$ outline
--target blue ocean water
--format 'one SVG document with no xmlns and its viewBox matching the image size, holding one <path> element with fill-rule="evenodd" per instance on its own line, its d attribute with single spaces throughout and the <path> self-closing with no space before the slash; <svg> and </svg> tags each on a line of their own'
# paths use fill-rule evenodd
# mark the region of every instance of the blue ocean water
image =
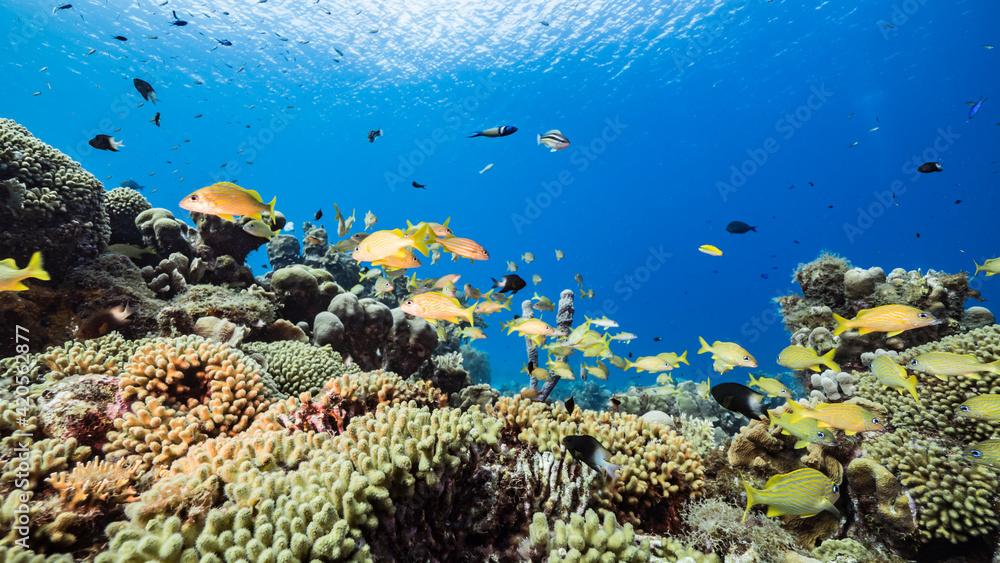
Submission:
<svg viewBox="0 0 1000 563">
<path fill-rule="evenodd" d="M 421 269 L 421 277 L 453 273 L 484 289 L 514 259 L 526 280 L 538 273 L 543 283 L 526 288 L 555 299 L 580 273 L 595 299 L 577 299 L 577 316 L 607 314 L 640 339 L 616 349 L 621 354 L 689 350 L 693 363 L 676 374 L 701 380 L 712 368 L 706 355 L 694 360 L 698 337 L 738 341 L 756 355 L 764 372 L 778 369 L 773 360 L 788 338 L 771 298 L 797 289 L 788 277 L 795 266 L 829 249 L 860 265 L 957 271 L 998 253 L 996 233 L 1000 99 L 998 71 L 1000 6 L 987 0 L 941 2 L 709 1 L 484 2 L 431 0 L 403 2 L 73 0 L 71 8 L 56 10 L 58 2 L 0 1 L 1 112 L 79 161 L 111 188 L 128 178 L 139 182 L 152 203 L 186 217 L 176 204 L 187 192 L 226 179 L 278 198 L 278 208 L 298 226 L 323 208 L 323 224 L 333 226 L 333 202 L 362 216 L 370 208 L 383 228 L 449 217 L 455 233 L 481 242 L 493 257 L 488 263 L 441 263 Z M 475 343 L 491 356 L 495 384 L 522 380 L 523 341 L 501 334 L 499 317 L 490 318 L 489 339 Z M 556 154 L 536 145 L 535 135 L 554 128 L 566 133 L 573 145 Z M 112 134 L 127 145 L 118 153 L 95 151 L 86 142 L 96 133 Z M 466 138 L 472 131 L 503 124 L 518 126 L 517 134 L 502 139 Z M 145 105 L 131 84 L 137 76 L 155 85 L 160 102 Z M 732 236 L 724 228 L 732 219 L 758 226 L 756 233 Z M 918 175 L 914 168 L 926 160 L 943 162 L 943 173 Z M 653 381 L 616 372 L 609 386 Z M 721 258 L 698 253 L 700 244 L 715 244 L 725 252 Z M 990 282 L 976 277 L 976 285 L 988 299 L 997 294 Z M 263 252 L 250 258 L 257 273 L 267 270 Z M 987 99 L 972 120 L 967 103 Z M 365 135 L 377 127 L 386 135 L 370 144 Z M 529 266 L 517 258 L 528 250 L 537 257 Z M 188 26 L 171 25 L 175 12 Z M 160 111 L 160 128 L 149 122 Z"/>
</svg>

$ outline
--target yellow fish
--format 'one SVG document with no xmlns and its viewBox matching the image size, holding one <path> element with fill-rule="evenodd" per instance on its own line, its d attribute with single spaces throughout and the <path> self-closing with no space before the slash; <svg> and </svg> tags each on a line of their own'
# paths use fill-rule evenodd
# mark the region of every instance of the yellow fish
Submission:
<svg viewBox="0 0 1000 563">
<path fill-rule="evenodd" d="M 194 212 L 217 216 L 224 220 L 234 222 L 234 216 L 247 216 L 256 219 L 262 219 L 262 213 L 267 212 L 272 219 L 275 215 L 274 210 L 276 197 L 265 205 L 259 193 L 253 190 L 246 189 L 230 182 L 219 182 L 208 186 L 204 187 L 186 196 L 179 204 L 181 208 Z"/>
<path fill-rule="evenodd" d="M 548 371 L 541 367 L 537 367 L 531 371 L 529 375 L 537 380 L 544 381 L 549 379 L 550 375 Z"/>
<path fill-rule="evenodd" d="M 516 272 L 518 271 L 518 267 L 516 263 L 512 261 L 507 261 L 507 271 L 510 272 Z"/>
<path fill-rule="evenodd" d="M 981 265 L 975 262 L 975 271 L 974 275 L 978 275 L 981 271 L 986 273 L 987 277 L 1000 273 L 1000 258 L 992 258 L 987 260 Z"/>
<path fill-rule="evenodd" d="M 911 306 L 895 304 L 860 310 L 854 319 L 847 319 L 835 313 L 833 315 L 837 325 L 833 332 L 834 335 L 839 335 L 847 330 L 858 329 L 859 334 L 867 334 L 875 332 L 885 332 L 888 337 L 895 336 L 905 331 L 923 327 L 936 325 L 941 322 L 931 314 Z"/>
<path fill-rule="evenodd" d="M 768 504 L 767 516 L 794 516 L 802 518 L 812 517 L 822 512 L 827 511 L 840 516 L 835 504 L 839 498 L 839 485 L 819 471 L 811 468 L 803 468 L 791 472 L 772 476 L 766 483 L 763 489 L 756 489 L 747 482 L 743 481 L 747 496 L 747 504 L 743 519 L 744 524 L 753 505 Z"/>
<path fill-rule="evenodd" d="M 530 318 L 522 318 L 514 321 L 507 325 L 508 335 L 516 332 L 522 336 L 528 338 L 538 346 L 542 345 L 547 337 L 554 336 L 556 333 L 555 329 L 540 319 Z"/>
<path fill-rule="evenodd" d="M 755 378 L 753 374 L 749 374 L 749 386 L 756 387 L 761 390 L 767 395 L 771 397 L 779 397 L 787 399 L 791 399 L 792 397 L 790 392 L 784 384 L 779 380 L 775 378 L 763 377 Z"/>
<path fill-rule="evenodd" d="M 532 252 L 524 252 L 521 257 L 522 261 L 526 264 L 531 264 L 534 260 L 534 256 Z"/>
<path fill-rule="evenodd" d="M 666 363 L 676 368 L 681 364 L 691 365 L 687 359 L 687 351 L 685 350 L 681 355 L 671 352 L 657 354 L 657 357 L 661 359 Z"/>
<path fill-rule="evenodd" d="M 782 350 L 779 354 L 777 362 L 781 366 L 797 370 L 810 369 L 816 372 L 821 372 L 820 365 L 825 365 L 835 371 L 840 371 L 839 365 L 833 359 L 837 349 L 833 349 L 822 355 L 818 355 L 816 351 L 809 347 L 798 345 L 790 345 Z"/>
<path fill-rule="evenodd" d="M 710 346 L 703 338 L 699 336 L 699 341 L 701 346 L 697 354 L 711 353 L 714 360 L 714 369 L 719 373 L 724 373 L 736 367 L 749 367 L 754 368 L 758 365 L 754 357 L 741 346 L 732 342 L 726 342 L 716 341 Z"/>
<path fill-rule="evenodd" d="M 473 314 L 477 305 L 465 307 L 454 297 L 445 295 L 439 292 L 427 291 L 410 297 L 400 305 L 400 309 L 406 313 L 432 322 L 440 320 L 457 324 L 464 320 L 473 325 Z"/>
<path fill-rule="evenodd" d="M 443 246 L 445 250 L 453 254 L 453 258 L 462 257 L 472 260 L 489 260 L 489 255 L 485 248 L 478 243 L 468 238 L 450 237 L 438 239 L 438 242 Z"/>
<path fill-rule="evenodd" d="M 665 386 L 674 383 L 673 377 L 668 373 L 662 373 L 657 376 L 656 382 L 658 385 Z"/>
<path fill-rule="evenodd" d="M 478 303 L 476 312 L 482 314 L 492 314 L 504 310 L 509 310 L 510 306 L 510 301 L 500 302 L 494 301 L 490 296 L 492 290 L 484 296 L 485 300 Z"/>
<path fill-rule="evenodd" d="M 573 371 L 567 363 L 563 361 L 549 361 L 546 366 L 549 373 L 557 376 L 562 379 L 575 380 L 575 376 Z"/>
<path fill-rule="evenodd" d="M 968 399 L 959 406 L 958 413 L 960 415 L 987 421 L 996 421 L 1000 420 L 1000 394 L 983 394 Z"/>
<path fill-rule="evenodd" d="M 559 249 L 555 249 L 555 257 L 556 261 L 561 261 L 564 257 L 565 256 L 563 251 Z"/>
<path fill-rule="evenodd" d="M 634 361 L 626 361 L 626 369 L 633 369 L 637 372 L 642 372 L 657 373 L 671 370 L 675 368 L 657 356 L 641 356 Z"/>
<path fill-rule="evenodd" d="M 980 464 L 988 465 L 994 468 L 1000 469 L 1000 439 L 991 439 L 966 446 L 965 454 L 974 462 Z"/>
<path fill-rule="evenodd" d="M 443 223 L 421 222 L 414 226 L 410 221 L 406 221 L 407 227 L 406 231 L 409 235 L 415 232 L 422 226 L 427 225 L 436 238 L 446 238 L 454 236 L 453 231 L 449 228 L 450 218 L 449 216 Z"/>
<path fill-rule="evenodd" d="M 805 407 L 794 401 L 788 401 L 787 405 L 791 410 L 792 416 L 791 420 L 796 421 L 802 418 L 810 418 L 815 419 L 819 422 L 819 426 L 825 428 L 832 428 L 844 431 L 849 436 L 860 432 L 881 431 L 885 429 L 884 425 L 877 415 L 858 405 L 850 403 L 820 403 L 813 409 Z"/>
<path fill-rule="evenodd" d="M 31 278 L 46 281 L 51 279 L 48 273 L 44 270 L 42 262 L 42 255 L 40 251 L 37 251 L 32 254 L 26 267 L 22 269 L 18 269 L 16 262 L 13 258 L 0 260 L 0 291 L 20 291 L 29 290 L 28 286 L 22 283 L 25 280 Z"/>
<path fill-rule="evenodd" d="M 598 360 L 594 366 L 586 365 L 583 366 L 587 374 L 602 380 L 606 380 L 608 376 L 608 369 L 606 365 L 599 361 Z"/>
<path fill-rule="evenodd" d="M 354 209 L 350 217 L 345 218 L 342 213 L 338 205 L 334 202 L 333 206 L 335 211 L 335 218 L 338 224 L 338 236 L 343 237 L 350 231 L 356 219 Z"/>
<path fill-rule="evenodd" d="M 353 258 L 358 262 L 369 261 L 373 262 L 395 256 L 402 256 L 408 248 L 413 248 L 426 256 L 428 253 L 427 238 L 430 233 L 429 227 L 425 225 L 409 235 L 399 229 L 375 231 L 359 243 L 352 253 Z"/>
<path fill-rule="evenodd" d="M 705 244 L 698 247 L 698 250 L 703 253 L 713 256 L 723 256 L 723 251 L 717 247 L 709 244 Z"/>
<path fill-rule="evenodd" d="M 776 426 L 782 428 L 781 433 L 797 438 L 793 448 L 798 449 L 806 447 L 809 443 L 831 446 L 836 445 L 834 433 L 826 429 L 820 428 L 818 420 L 806 418 L 793 419 L 793 415 L 790 411 L 777 414 L 773 411 L 768 411 L 771 427 Z"/>
<path fill-rule="evenodd" d="M 397 254 L 386 257 L 380 260 L 371 261 L 373 266 L 381 266 L 389 270 L 400 270 L 416 268 L 422 264 L 418 260 L 409 250 L 404 250 Z"/>
<path fill-rule="evenodd" d="M 533 274 L 532 277 L 532 283 L 535 285 L 540 285 L 542 282 L 542 277 L 538 274 Z"/>
<path fill-rule="evenodd" d="M 376 224 L 377 220 L 377 216 L 369 209 L 364 216 L 364 230 L 367 231 Z"/>
<path fill-rule="evenodd" d="M 890 388 L 896 389 L 901 394 L 908 391 L 916 403 L 920 405 L 920 400 L 916 390 L 916 385 L 917 381 L 915 376 L 909 375 L 905 368 L 898 364 L 890 357 L 886 355 L 879 355 L 871 363 L 870 370 L 878 382 Z"/>
<path fill-rule="evenodd" d="M 243 224 L 242 229 L 243 231 L 253 236 L 264 239 L 270 240 L 276 235 L 278 231 L 272 231 L 272 230 L 269 224 L 259 219 L 253 219 Z"/>
<path fill-rule="evenodd" d="M 969 354 L 959 354 L 947 352 L 926 352 L 910 360 L 907 367 L 914 370 L 929 374 L 946 381 L 950 376 L 959 375 L 972 379 L 981 379 L 979 372 L 989 372 L 1000 376 L 1000 359 L 987 363 L 980 362 L 976 356 Z"/>
<path fill-rule="evenodd" d="M 696 389 L 700 397 L 706 401 L 711 399 L 711 389 L 712 385 L 711 383 L 710 376 L 706 376 L 706 381 L 700 382 L 696 385 Z"/>
<path fill-rule="evenodd" d="M 459 333 L 460 337 L 472 340 L 484 339 L 487 338 L 485 334 L 480 327 L 476 327 L 470 326 L 462 329 Z"/>
</svg>

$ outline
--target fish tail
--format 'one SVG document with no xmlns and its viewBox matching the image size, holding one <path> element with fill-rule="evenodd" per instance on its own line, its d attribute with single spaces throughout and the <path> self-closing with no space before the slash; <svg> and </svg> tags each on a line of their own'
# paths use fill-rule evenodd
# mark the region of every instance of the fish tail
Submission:
<svg viewBox="0 0 1000 563">
<path fill-rule="evenodd" d="M 536 144 L 540 145 L 541 143 L 541 136 L 540 134 L 536 134 Z"/>
<path fill-rule="evenodd" d="M 41 251 L 35 251 L 31 257 L 28 264 L 25 269 L 24 273 L 32 277 L 40 280 L 47 281 L 51 279 L 49 273 L 43 269 L 42 255 Z"/>
<path fill-rule="evenodd" d="M 921 402 L 918 395 L 916 390 L 916 386 L 917 382 L 916 377 L 911 375 L 907 380 L 908 385 L 907 390 L 911 395 L 918 406 L 921 405 Z"/>
<path fill-rule="evenodd" d="M 976 261 L 974 260 L 975 269 L 974 276 L 979 274 L 982 270 L 983 269 L 981 265 Z"/>
<path fill-rule="evenodd" d="M 790 422 L 794 422 L 803 418 L 806 413 L 806 409 L 800 404 L 796 401 L 790 400 L 786 401 L 786 405 L 789 409 L 791 415 Z"/>
<path fill-rule="evenodd" d="M 468 136 L 467 138 L 473 138 L 483 136 L 481 132 L 477 132 L 473 134 Z"/>
<path fill-rule="evenodd" d="M 619 465 L 604 461 L 602 464 L 602 468 L 608 477 L 613 481 L 617 480 L 620 467 Z"/>
<path fill-rule="evenodd" d="M 836 336 L 841 334 L 847 330 L 851 328 L 849 320 L 841 316 L 836 313 L 832 313 L 835 321 L 836 322 L 836 326 L 833 331 L 833 335 Z"/>
<path fill-rule="evenodd" d="M 748 384 L 751 386 L 758 384 L 758 380 L 754 377 L 752 373 L 748 373 Z"/>
<path fill-rule="evenodd" d="M 836 353 L 837 349 L 833 348 L 826 353 L 821 356 L 820 357 L 821 362 L 828 367 L 836 372 L 840 372 L 839 364 L 834 361 L 834 357 Z"/>
<path fill-rule="evenodd" d="M 756 494 L 758 491 L 751 486 L 747 481 L 741 480 L 747 496 L 747 503 L 741 522 L 745 524 L 751 509 L 756 503 Z"/>
<path fill-rule="evenodd" d="M 275 217 L 275 211 L 276 197 L 275 195 L 269 203 L 268 202 L 268 206 L 269 218 L 273 224 Z"/>
<path fill-rule="evenodd" d="M 707 353 L 711 352 L 711 348 L 708 344 L 703 337 L 699 336 L 700 347 L 697 353 L 700 354 Z"/>
<path fill-rule="evenodd" d="M 469 322 L 470 326 L 474 326 L 474 318 L 473 314 L 478 304 L 479 303 L 475 303 L 470 306 L 463 309 L 463 317 Z"/>
<path fill-rule="evenodd" d="M 687 350 L 685 350 L 682 355 L 678 358 L 678 364 L 683 363 L 687 365 L 691 365 L 690 364 L 687 358 Z"/>
<path fill-rule="evenodd" d="M 414 233 L 411 237 L 413 248 L 415 249 L 425 256 L 429 255 L 428 239 L 432 233 L 429 226 L 424 222 Z"/>
<path fill-rule="evenodd" d="M 984 368 L 993 374 L 1000 375 L 1000 359 L 991 362 L 986 364 L 985 363 Z"/>
</svg>

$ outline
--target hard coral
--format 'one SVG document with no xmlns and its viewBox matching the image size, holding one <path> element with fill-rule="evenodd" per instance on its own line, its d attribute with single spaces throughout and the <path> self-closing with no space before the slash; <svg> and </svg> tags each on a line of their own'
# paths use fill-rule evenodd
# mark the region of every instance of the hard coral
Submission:
<svg viewBox="0 0 1000 563">
<path fill-rule="evenodd" d="M 139 192 L 133 189 L 125 187 L 118 187 L 105 193 L 105 206 L 108 213 L 111 232 L 109 243 L 129 244 L 139 246 L 143 245 L 143 238 L 136 224 L 136 218 L 144 211 L 151 209 L 149 201 Z"/>
<path fill-rule="evenodd" d="M 357 367 L 345 364 L 339 353 L 335 352 L 328 346 L 319 347 L 297 341 L 280 341 L 267 343 L 261 342 L 247 343 L 242 347 L 245 351 L 262 355 L 265 361 L 267 377 L 265 383 L 274 398 L 284 398 L 288 396 L 296 396 L 304 392 L 318 392 L 327 381 L 349 371 L 359 371 Z"/>
</svg>

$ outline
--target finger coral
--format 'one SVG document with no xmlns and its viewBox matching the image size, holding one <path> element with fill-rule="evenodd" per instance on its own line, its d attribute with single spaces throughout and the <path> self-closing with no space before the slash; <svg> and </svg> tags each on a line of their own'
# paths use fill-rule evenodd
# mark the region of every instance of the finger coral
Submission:
<svg viewBox="0 0 1000 563">
<path fill-rule="evenodd" d="M 559 519 L 550 525 L 544 514 L 537 513 L 533 516 L 530 528 L 530 546 L 529 553 L 552 563 L 587 561 L 634 563 L 651 561 L 649 541 L 639 541 L 631 525 L 627 523 L 623 526 L 619 525 L 613 513 L 604 510 L 601 515 L 589 509 L 584 515 L 572 514 L 567 521 Z"/>
</svg>

